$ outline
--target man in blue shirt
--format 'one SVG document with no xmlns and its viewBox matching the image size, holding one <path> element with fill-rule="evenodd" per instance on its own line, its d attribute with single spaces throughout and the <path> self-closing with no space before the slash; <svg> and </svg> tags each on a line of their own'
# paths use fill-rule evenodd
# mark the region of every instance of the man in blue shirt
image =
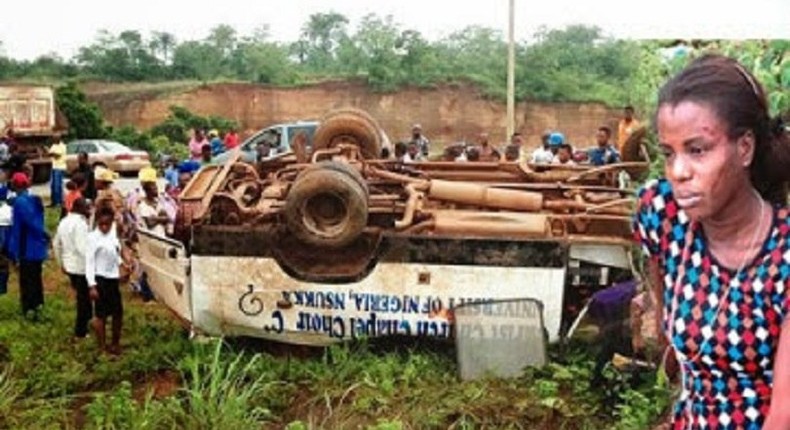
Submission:
<svg viewBox="0 0 790 430">
<path fill-rule="evenodd" d="M 178 170 L 179 174 L 184 173 L 188 173 L 193 174 L 198 171 L 201 167 L 201 162 L 194 160 L 186 160 L 181 162 L 178 166 Z"/>
<path fill-rule="evenodd" d="M 224 144 L 222 140 L 219 136 L 218 130 L 211 130 L 209 133 L 210 140 L 211 154 L 212 156 L 216 156 L 224 152 L 225 150 Z"/>
<path fill-rule="evenodd" d="M 620 156 L 616 148 L 610 143 L 611 133 L 611 129 L 605 126 L 602 126 L 597 130 L 596 137 L 598 147 L 589 150 L 588 156 L 591 164 L 597 166 L 601 166 L 620 162 Z"/>
<path fill-rule="evenodd" d="M 177 187 L 178 185 L 179 170 L 178 169 L 178 160 L 173 156 L 169 156 L 166 162 L 166 168 L 164 172 L 164 177 L 166 182 L 166 186 L 173 187 Z"/>
<path fill-rule="evenodd" d="M 11 187 L 16 191 L 17 195 L 13 203 L 12 216 L 13 221 L 8 239 L 8 256 L 11 261 L 19 263 L 19 283 L 22 311 L 25 316 L 31 311 L 37 314 L 40 307 L 44 305 L 42 274 L 42 262 L 47 258 L 49 238 L 44 225 L 44 208 L 40 198 L 29 193 L 30 181 L 27 175 L 21 172 L 16 172 L 11 179 Z"/>
</svg>

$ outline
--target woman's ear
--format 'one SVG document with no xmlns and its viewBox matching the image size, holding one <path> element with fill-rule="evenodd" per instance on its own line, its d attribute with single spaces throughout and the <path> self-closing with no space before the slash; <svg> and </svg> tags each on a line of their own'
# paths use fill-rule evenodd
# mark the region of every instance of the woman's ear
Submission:
<svg viewBox="0 0 790 430">
<path fill-rule="evenodd" d="M 750 130 L 748 130 L 738 139 L 737 144 L 738 154 L 740 159 L 743 166 L 747 168 L 751 165 L 754 159 L 754 155 L 756 143 L 754 133 Z"/>
</svg>

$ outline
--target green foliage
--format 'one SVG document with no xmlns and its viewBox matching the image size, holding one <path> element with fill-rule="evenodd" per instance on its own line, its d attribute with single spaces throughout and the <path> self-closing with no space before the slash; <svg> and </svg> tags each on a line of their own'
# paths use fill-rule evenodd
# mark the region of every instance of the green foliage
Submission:
<svg viewBox="0 0 790 430">
<path fill-rule="evenodd" d="M 152 144 L 150 137 L 147 133 L 139 133 L 136 128 L 130 125 L 125 125 L 117 129 L 109 129 L 109 138 L 128 146 L 131 148 L 142 150 L 151 153 L 155 152 L 156 148 Z"/>
<path fill-rule="evenodd" d="M 89 420 L 86 428 L 101 430 L 120 430 L 129 429 L 142 430 L 167 428 L 166 424 L 169 418 L 169 413 L 166 402 L 155 401 L 149 393 L 142 402 L 138 402 L 133 398 L 132 387 L 130 381 L 122 381 L 117 389 L 108 393 L 99 393 L 86 408 L 86 414 Z"/>
<path fill-rule="evenodd" d="M 764 41 L 720 42 L 718 46 L 711 47 L 737 59 L 749 69 L 755 75 L 762 85 L 768 97 L 769 107 L 773 115 L 790 115 L 790 53 L 790 41 L 784 40 Z"/>
<path fill-rule="evenodd" d="M 188 139 L 190 130 L 194 128 L 215 129 L 224 132 L 238 127 L 237 122 L 218 116 L 211 116 L 205 117 L 197 115 L 182 107 L 176 106 L 170 106 L 170 115 L 161 123 L 156 125 L 149 130 L 142 132 L 130 125 L 125 125 L 117 129 L 105 125 L 100 111 L 96 105 L 88 101 L 84 93 L 77 88 L 75 84 L 70 83 L 55 90 L 58 106 L 67 118 L 70 126 L 69 137 L 73 139 L 84 138 L 108 138 L 119 142 L 133 148 L 149 152 L 154 157 L 164 154 L 177 156 L 180 160 L 187 157 L 188 151 L 185 144 Z"/>
<path fill-rule="evenodd" d="M 13 378 L 11 366 L 0 368 L 0 428 L 9 424 L 5 422 L 5 417 L 9 417 L 11 414 L 13 406 L 21 394 L 16 382 Z"/>
<path fill-rule="evenodd" d="M 189 155 L 188 147 L 184 144 L 180 142 L 172 142 L 165 136 L 160 135 L 151 139 L 151 145 L 154 149 L 154 154 L 163 154 L 172 156 L 179 160 L 185 160 Z"/>
<path fill-rule="evenodd" d="M 506 84 L 506 44 L 500 31 L 474 25 L 436 41 L 427 41 L 419 32 L 395 22 L 391 16 L 366 15 L 353 29 L 347 16 L 334 12 L 312 14 L 302 27 L 299 39 L 292 43 L 280 43 L 270 40 L 267 27 L 263 26 L 246 35 L 239 34 L 231 26 L 221 23 L 212 28 L 205 39 L 178 41 L 171 33 L 155 31 L 146 36 L 133 29 L 116 33 L 102 31 L 71 60 L 52 55 L 45 55 L 33 61 L 18 61 L 0 56 L 0 79 L 61 79 L 65 77 L 96 78 L 114 81 L 156 81 L 170 79 L 195 79 L 205 82 L 221 79 L 233 79 L 275 85 L 293 85 L 329 78 L 362 78 L 378 91 L 391 91 L 406 85 L 428 86 L 465 80 L 478 85 L 486 96 L 504 100 Z M 624 41 L 606 37 L 598 27 L 572 25 L 562 29 L 539 29 L 531 42 L 517 42 L 516 98 L 549 101 L 600 101 L 617 106 L 633 104 L 646 113 L 654 105 L 657 87 L 699 52 L 713 50 L 733 56 L 752 69 L 768 91 L 773 112 L 786 112 L 790 106 L 790 60 L 787 56 L 789 41 L 720 41 L 694 42 L 703 49 L 667 57 L 667 41 Z M 173 142 L 175 135 L 163 133 Z"/>
<path fill-rule="evenodd" d="M 187 41 L 177 46 L 174 51 L 172 68 L 175 75 L 182 78 L 193 78 L 198 79 L 204 82 L 221 76 L 223 71 L 222 65 L 219 61 L 220 57 L 220 53 L 214 46 L 198 41 Z"/>
<path fill-rule="evenodd" d="M 651 424 L 655 424 L 657 418 L 666 412 L 670 405 L 671 393 L 667 390 L 656 387 L 649 387 L 641 390 L 626 390 L 621 395 L 621 402 L 617 407 L 616 415 L 618 420 L 614 428 L 618 430 L 637 430 L 649 428 Z"/>
<path fill-rule="evenodd" d="M 304 422 L 300 420 L 297 420 L 290 423 L 289 423 L 285 426 L 285 430 L 308 430 L 309 428 Z"/>
<path fill-rule="evenodd" d="M 141 81 L 147 79 L 165 77 L 166 71 L 161 62 L 152 52 L 152 44 L 145 41 L 141 33 L 135 30 L 125 30 L 116 35 L 105 30 L 101 30 L 91 45 L 81 47 L 75 59 L 75 63 L 82 66 L 85 72 L 92 75 L 115 81 Z"/>
<path fill-rule="evenodd" d="M 286 48 L 279 44 L 251 38 L 243 40 L 232 54 L 232 69 L 235 70 L 238 78 L 247 81 L 264 84 L 291 85 L 299 82 L 300 78 L 294 67 L 283 67 L 284 64 L 288 64 L 290 60 Z"/>
<path fill-rule="evenodd" d="M 312 14 L 302 28 L 300 40 L 292 46 L 300 62 L 305 65 L 310 71 L 323 72 L 330 68 L 337 58 L 336 54 L 341 41 L 346 39 L 346 27 L 349 21 L 344 15 L 334 12 Z"/>
<path fill-rule="evenodd" d="M 260 402 L 265 401 L 271 382 L 266 382 L 267 376 L 265 372 L 259 372 L 258 365 L 260 361 L 260 355 L 232 354 L 224 354 L 222 342 L 216 342 L 216 346 L 212 350 L 199 349 L 183 361 L 183 378 L 185 382 L 177 407 L 173 414 L 174 423 L 180 428 L 212 430 L 222 428 L 231 429 L 254 428 L 261 426 L 265 418 L 272 414 Z"/>
<path fill-rule="evenodd" d="M 190 130 L 197 128 L 202 129 L 217 129 L 221 134 L 231 129 L 238 129 L 238 124 L 234 121 L 216 116 L 212 116 L 204 117 L 193 113 L 184 107 L 176 106 L 170 106 L 170 114 L 163 122 L 152 127 L 148 134 L 155 136 L 163 136 L 173 143 L 186 142 L 189 138 Z"/>
<path fill-rule="evenodd" d="M 517 87 L 522 95 L 532 99 L 545 100 L 605 101 L 617 105 L 622 105 L 630 101 L 630 95 L 625 84 L 637 69 L 639 52 L 637 44 L 633 42 L 613 40 L 604 36 L 599 28 L 579 25 L 573 25 L 561 30 L 540 30 L 535 36 L 538 42 L 525 47 L 519 56 L 521 66 L 517 82 Z"/>
<path fill-rule="evenodd" d="M 426 87 L 451 82 L 471 82 L 479 86 L 485 95 L 504 100 L 506 84 L 506 44 L 500 31 L 478 26 L 469 27 L 436 41 L 427 41 L 421 33 L 397 22 L 390 16 L 366 15 L 352 28 L 348 17 L 335 12 L 312 14 L 302 27 L 299 39 L 292 43 L 280 43 L 270 40 L 267 27 L 258 28 L 250 34 L 238 34 L 233 27 L 221 23 L 212 28 L 204 39 L 177 41 L 171 33 L 155 32 L 145 36 L 135 29 L 116 33 L 102 31 L 72 59 L 66 60 L 53 56 L 44 56 L 32 63 L 16 61 L 0 57 L 0 78 L 20 77 L 46 79 L 73 76 L 96 78 L 113 81 L 155 81 L 171 79 L 192 79 L 204 82 L 227 79 L 277 85 L 293 85 L 331 78 L 361 78 L 377 91 L 392 91 L 404 86 Z M 560 29 L 538 31 L 534 42 L 517 44 L 517 98 L 552 101 L 601 101 L 619 106 L 635 98 L 630 86 L 639 83 L 633 79 L 640 67 L 640 43 L 614 40 L 604 36 L 599 28 L 579 25 Z"/>
<path fill-rule="evenodd" d="M 84 93 L 78 89 L 75 84 L 72 82 L 56 89 L 55 95 L 57 108 L 62 112 L 69 122 L 69 137 L 74 139 L 87 138 L 102 138 L 107 136 L 107 132 L 105 129 L 101 112 L 96 104 L 88 101 Z"/>
</svg>

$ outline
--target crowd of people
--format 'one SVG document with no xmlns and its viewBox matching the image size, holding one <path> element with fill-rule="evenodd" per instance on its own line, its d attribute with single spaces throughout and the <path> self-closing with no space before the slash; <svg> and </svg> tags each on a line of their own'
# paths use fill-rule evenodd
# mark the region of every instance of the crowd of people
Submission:
<svg viewBox="0 0 790 430">
<path fill-rule="evenodd" d="M 566 165 L 587 164 L 597 166 L 621 162 L 620 153 L 629 136 L 641 126 L 634 116 L 634 107 L 626 106 L 623 117 L 618 123 L 617 136 L 613 136 L 613 130 L 607 126 L 601 126 L 596 130 L 594 143 L 591 148 L 584 150 L 576 150 L 561 131 L 547 130 L 543 133 L 541 146 L 531 152 L 526 146 L 523 135 L 517 132 L 512 135 L 508 143 L 499 148 L 491 144 L 488 133 L 480 133 L 475 144 L 463 142 L 447 146 L 441 156 L 442 161 L 462 162 L 466 161 L 495 162 L 503 161 L 510 162 L 524 162 L 536 164 L 553 164 Z M 429 160 L 430 140 L 424 135 L 421 124 L 414 124 L 411 138 L 395 143 L 392 155 L 387 147 L 382 152 L 382 159 L 394 158 L 400 162 L 409 163 Z M 611 141 L 616 137 L 617 145 Z"/>
<path fill-rule="evenodd" d="M 189 160 L 203 163 L 210 162 L 212 158 L 226 151 L 236 148 L 240 143 L 238 134 L 235 128 L 231 128 L 221 136 L 220 132 L 216 129 L 208 130 L 196 127 L 192 131 L 188 144 L 189 154 Z"/>
<path fill-rule="evenodd" d="M 44 302 L 43 264 L 52 255 L 63 272 L 67 275 L 76 300 L 76 315 L 73 333 L 76 340 L 87 338 L 91 327 L 101 350 L 113 355 L 121 354 L 120 341 L 123 323 L 123 305 L 119 284 L 126 280 L 145 302 L 154 298 L 137 258 L 137 233 L 141 230 L 148 230 L 160 235 L 173 234 L 179 195 L 192 176 L 206 162 L 205 151 L 201 146 L 201 159 L 191 158 L 180 162 L 169 158 L 165 172 L 165 188 L 159 188 L 157 170 L 152 167 L 143 168 L 138 174 L 139 186 L 124 196 L 114 185 L 119 175 L 104 166 L 91 164 L 88 154 L 83 152 L 77 155 L 77 166 L 66 181 L 66 146 L 57 135 L 48 151 L 52 164 L 50 206 L 60 209 L 61 219 L 52 238 L 45 228 L 45 205 L 40 197 L 30 192 L 32 172 L 23 156 L 18 153 L 12 130 L 8 130 L 0 141 L 0 295 L 6 294 L 11 266 L 17 267 L 22 314 L 30 321 L 41 321 Z M 221 144 L 223 148 L 238 146 L 238 136 L 231 130 Z M 205 140 L 197 130 L 193 139 L 199 142 Z M 111 322 L 109 337 L 104 328 Z"/>
</svg>

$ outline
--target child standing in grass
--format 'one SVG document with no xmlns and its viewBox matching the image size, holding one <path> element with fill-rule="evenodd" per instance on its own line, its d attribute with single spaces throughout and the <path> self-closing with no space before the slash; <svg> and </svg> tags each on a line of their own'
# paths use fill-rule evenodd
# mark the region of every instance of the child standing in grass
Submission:
<svg viewBox="0 0 790 430">
<path fill-rule="evenodd" d="M 61 216 L 61 218 L 70 212 L 75 201 L 83 197 L 83 191 L 85 187 L 85 176 L 81 173 L 77 172 L 72 175 L 71 180 L 66 183 L 67 192 L 64 199 L 63 210 Z"/>
<path fill-rule="evenodd" d="M 95 302 L 95 311 L 94 328 L 100 349 L 114 355 L 119 355 L 121 351 L 120 347 L 123 313 L 122 301 L 119 286 L 121 260 L 121 247 L 118 237 L 112 229 L 115 218 L 114 211 L 108 206 L 103 206 L 97 209 L 96 218 L 97 228 L 88 235 L 88 247 L 86 255 L 86 277 L 88 282 L 90 298 Z M 106 323 L 108 318 L 112 318 L 112 336 L 110 345 L 106 346 Z"/>
</svg>

